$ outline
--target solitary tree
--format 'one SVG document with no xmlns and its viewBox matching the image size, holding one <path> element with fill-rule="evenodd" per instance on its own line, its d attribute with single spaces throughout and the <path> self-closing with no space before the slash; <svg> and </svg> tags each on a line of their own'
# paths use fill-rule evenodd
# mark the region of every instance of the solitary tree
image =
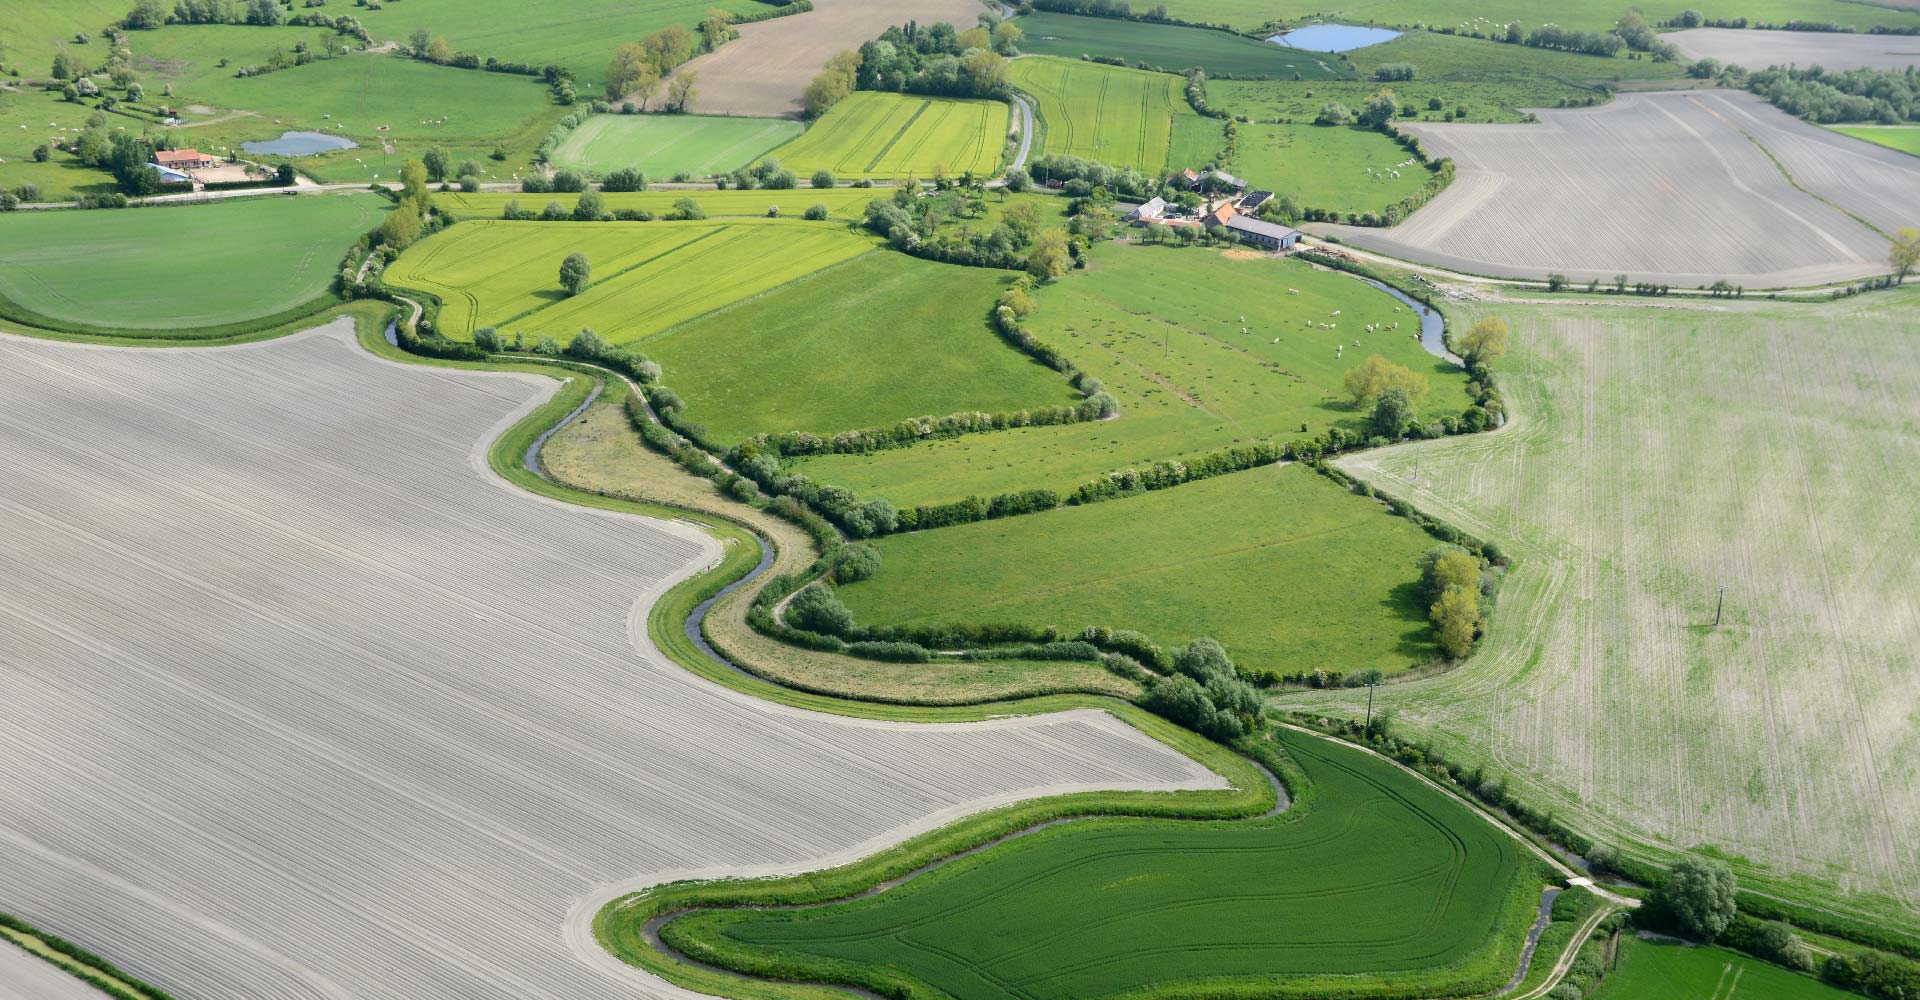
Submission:
<svg viewBox="0 0 1920 1000">
<path fill-rule="evenodd" d="M 587 287 L 590 279 L 590 265 L 586 256 L 578 252 L 568 254 L 560 266 L 559 277 L 560 283 L 567 291 L 569 295 L 577 295 Z"/>
<path fill-rule="evenodd" d="M 657 86 L 658 72 L 645 48 L 639 42 L 626 42 L 617 47 L 608 68 L 605 94 L 608 100 L 618 100 L 636 92 L 642 78 L 650 75 Z"/>
<path fill-rule="evenodd" d="M 423 162 L 415 160 L 402 164 L 400 174 L 403 190 L 403 199 L 416 205 L 416 210 L 423 208 L 427 205 L 431 196 L 427 187 L 427 170 Z"/>
<path fill-rule="evenodd" d="M 703 48 L 707 51 L 714 51 L 732 37 L 731 16 L 725 11 L 717 9 L 710 9 L 703 19 L 699 27 Z"/>
<path fill-rule="evenodd" d="M 1470 654 L 1481 623 L 1478 589 L 1456 586 L 1448 588 L 1430 608 L 1430 618 L 1437 629 L 1440 646 L 1449 658 L 1459 660 Z"/>
<path fill-rule="evenodd" d="M 1419 400 L 1428 390 L 1428 381 L 1425 375 L 1389 361 L 1376 353 L 1348 372 L 1343 383 L 1357 408 L 1391 388 L 1403 388 L 1411 400 Z"/>
<path fill-rule="evenodd" d="M 1686 857 L 1675 864 L 1667 880 L 1655 893 L 1655 900 L 1690 933 L 1704 941 L 1711 942 L 1731 923 L 1736 911 L 1736 883 L 1733 875 L 1724 863 L 1710 858 Z"/>
<path fill-rule="evenodd" d="M 1027 271 L 1041 281 L 1048 281 L 1064 276 L 1071 265 L 1064 234 L 1055 228 L 1038 233 L 1034 238 L 1027 262 Z"/>
<path fill-rule="evenodd" d="M 422 155 L 421 161 L 426 170 L 428 179 L 434 181 L 441 181 L 448 175 L 448 157 L 444 150 L 437 148 L 431 148 Z"/>
<path fill-rule="evenodd" d="M 1891 241 L 1889 256 L 1889 262 L 1895 273 L 1897 283 L 1904 284 L 1904 279 L 1920 265 L 1920 230 L 1908 226 L 1897 230 Z"/>
<path fill-rule="evenodd" d="M 1490 364 L 1504 356 L 1510 328 L 1503 318 L 1491 317 L 1479 321 L 1457 342 L 1464 358 L 1471 363 Z"/>
<path fill-rule="evenodd" d="M 834 187 L 837 180 L 831 171 L 823 168 L 814 172 L 811 178 L 811 186 L 816 189 L 829 189 Z"/>
<path fill-rule="evenodd" d="M 572 215 L 573 221 L 599 221 L 606 212 L 604 198 L 599 192 L 590 190 L 581 194 L 575 205 Z M 582 258 L 583 266 L 586 261 Z"/>
<path fill-rule="evenodd" d="M 1394 387 L 1382 392 L 1376 400 L 1371 417 L 1374 433 L 1392 440 L 1397 440 L 1405 435 L 1415 416 L 1414 406 L 1405 389 Z"/>
<path fill-rule="evenodd" d="M 698 74 L 694 72 L 683 72 L 675 75 L 669 84 L 668 99 L 670 110 L 684 112 L 694 93 Z"/>
</svg>

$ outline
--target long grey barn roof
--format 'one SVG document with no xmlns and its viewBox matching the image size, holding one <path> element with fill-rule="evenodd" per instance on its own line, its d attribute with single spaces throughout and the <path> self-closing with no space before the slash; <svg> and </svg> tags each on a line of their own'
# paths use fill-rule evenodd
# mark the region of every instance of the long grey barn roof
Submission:
<svg viewBox="0 0 1920 1000">
<path fill-rule="evenodd" d="M 1234 215 L 1225 222 L 1226 227 L 1233 230 L 1247 232 L 1282 240 L 1300 232 L 1295 229 L 1242 215 Z"/>
</svg>

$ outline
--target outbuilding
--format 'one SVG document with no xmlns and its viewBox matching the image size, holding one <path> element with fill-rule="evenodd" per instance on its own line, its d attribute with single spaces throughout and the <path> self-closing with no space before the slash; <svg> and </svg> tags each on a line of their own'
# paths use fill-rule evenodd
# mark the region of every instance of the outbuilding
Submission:
<svg viewBox="0 0 1920 1000">
<path fill-rule="evenodd" d="M 1237 210 L 1242 214 L 1252 215 L 1257 213 L 1260 208 L 1273 199 L 1273 192 L 1261 190 L 1250 190 L 1237 201 Z"/>
<path fill-rule="evenodd" d="M 1226 228 L 1236 233 L 1242 242 L 1273 251 L 1292 249 L 1301 235 L 1299 230 L 1242 215 L 1235 215 L 1225 221 Z"/>
<path fill-rule="evenodd" d="M 1127 215 L 1127 221 L 1143 223 L 1158 221 L 1163 218 L 1169 205 L 1163 199 L 1157 196 L 1140 205 Z"/>
</svg>

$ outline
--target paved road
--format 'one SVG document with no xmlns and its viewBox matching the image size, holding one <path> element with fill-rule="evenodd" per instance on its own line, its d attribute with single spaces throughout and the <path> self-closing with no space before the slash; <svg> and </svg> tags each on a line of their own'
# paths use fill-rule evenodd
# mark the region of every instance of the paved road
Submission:
<svg viewBox="0 0 1920 1000">
<path fill-rule="evenodd" d="M 1015 167 L 1024 167 L 1027 161 L 1033 137 L 1034 120 L 1031 106 L 1025 98 L 1015 94 L 1013 99 L 1022 116 L 1021 143 L 1018 152 L 1011 165 Z"/>
</svg>

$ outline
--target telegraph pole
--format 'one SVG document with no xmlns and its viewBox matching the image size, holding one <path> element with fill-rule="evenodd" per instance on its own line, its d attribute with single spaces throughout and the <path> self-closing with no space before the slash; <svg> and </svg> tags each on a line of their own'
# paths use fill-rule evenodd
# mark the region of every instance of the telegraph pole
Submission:
<svg viewBox="0 0 1920 1000">
<path fill-rule="evenodd" d="M 1716 629 L 1720 626 L 1722 618 L 1722 613 L 1724 606 L 1724 599 L 1725 585 L 1720 585 L 1718 592 L 1718 598 L 1714 626 Z"/>
<path fill-rule="evenodd" d="M 1367 716 L 1364 733 L 1370 737 L 1372 733 L 1371 726 L 1371 718 L 1373 711 L 1374 689 L 1376 685 L 1372 683 L 1367 684 L 1368 694 Z"/>
</svg>

